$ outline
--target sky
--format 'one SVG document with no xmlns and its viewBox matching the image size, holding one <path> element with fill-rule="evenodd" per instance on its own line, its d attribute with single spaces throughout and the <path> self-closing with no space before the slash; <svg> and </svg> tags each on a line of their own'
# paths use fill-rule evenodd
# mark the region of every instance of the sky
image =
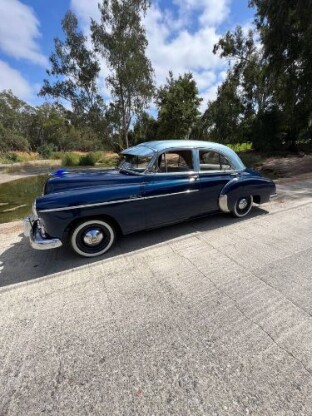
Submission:
<svg viewBox="0 0 312 416">
<path fill-rule="evenodd" d="M 144 19 L 148 42 L 147 55 L 151 61 L 155 72 L 155 82 L 158 87 L 164 84 L 171 69 L 175 77 L 186 72 L 193 72 L 202 100 L 202 110 L 206 108 L 208 100 L 212 100 L 216 97 L 217 88 L 225 77 L 228 66 L 228 62 L 212 53 L 213 46 L 226 31 L 234 29 L 237 24 L 247 28 L 252 24 L 254 11 L 248 8 L 248 0 L 152 0 L 152 4 Z M 37 96 L 49 65 L 49 57 L 54 48 L 54 37 L 62 38 L 61 21 L 68 8 L 73 10 L 78 17 L 81 30 L 88 36 L 90 17 L 98 19 L 98 0 L 0 0 L 0 90 L 11 89 L 15 95 L 33 105 L 41 104 L 45 100 Z M 108 71 L 102 60 L 100 85 L 103 95 L 109 99 L 105 81 Z"/>
</svg>

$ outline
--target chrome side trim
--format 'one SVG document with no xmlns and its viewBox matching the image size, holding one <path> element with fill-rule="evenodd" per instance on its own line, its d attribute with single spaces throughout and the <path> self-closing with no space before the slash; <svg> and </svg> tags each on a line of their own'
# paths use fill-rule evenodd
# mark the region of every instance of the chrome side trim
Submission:
<svg viewBox="0 0 312 416">
<path fill-rule="evenodd" d="M 152 196 L 131 198 L 121 200 L 111 201 L 93 204 L 78 205 L 69 207 L 56 208 L 50 209 L 38 210 L 38 212 L 54 212 L 71 210 L 85 208 L 111 205 L 129 202 L 132 202 L 140 200 L 145 200 L 170 196 L 173 196 L 183 194 L 187 194 L 200 191 L 197 189 L 195 190 L 189 190 L 180 192 L 164 194 Z"/>
<path fill-rule="evenodd" d="M 183 194 L 188 194 L 200 191 L 197 189 L 195 190 L 189 190 L 181 192 L 172 193 L 159 195 L 144 197 L 140 199 L 143 199 L 145 200 L 159 198 L 163 197 L 172 196 Z"/>
<path fill-rule="evenodd" d="M 227 195 L 220 195 L 219 200 L 219 206 L 221 210 L 222 211 L 226 213 L 229 213 L 230 211 L 228 207 L 228 204 Z"/>
</svg>

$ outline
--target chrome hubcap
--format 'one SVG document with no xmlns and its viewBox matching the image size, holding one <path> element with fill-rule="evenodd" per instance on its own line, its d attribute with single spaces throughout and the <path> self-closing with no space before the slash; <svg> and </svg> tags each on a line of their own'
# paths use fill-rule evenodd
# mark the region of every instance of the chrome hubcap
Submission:
<svg viewBox="0 0 312 416">
<path fill-rule="evenodd" d="M 83 239 L 84 243 L 90 246 L 93 246 L 98 244 L 103 240 L 104 236 L 102 232 L 98 229 L 90 229 L 92 230 L 88 230 L 83 237 Z"/>
<path fill-rule="evenodd" d="M 246 198 L 242 198 L 239 202 L 238 204 L 238 208 L 241 210 L 243 210 L 247 207 L 248 203 L 247 199 Z"/>
</svg>

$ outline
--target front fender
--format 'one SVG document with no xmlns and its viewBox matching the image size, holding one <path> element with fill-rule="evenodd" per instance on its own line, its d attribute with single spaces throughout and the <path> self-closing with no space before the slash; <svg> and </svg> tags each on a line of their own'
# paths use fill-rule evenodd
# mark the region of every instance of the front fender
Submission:
<svg viewBox="0 0 312 416">
<path fill-rule="evenodd" d="M 73 221 L 82 220 L 86 218 L 106 216 L 110 218 L 118 224 L 121 230 L 125 234 L 144 227 L 144 213 L 142 201 L 142 184 L 131 184 L 131 186 L 107 187 L 103 186 L 70 190 L 65 192 L 53 193 L 37 198 L 36 203 L 36 207 L 38 215 L 46 231 L 50 236 L 62 239 L 65 231 Z M 133 215 L 137 212 L 137 216 Z"/>
<path fill-rule="evenodd" d="M 219 199 L 219 206 L 222 211 L 227 213 L 232 211 L 234 207 L 235 203 L 239 197 L 246 196 L 252 196 L 257 203 L 261 204 L 270 201 L 270 196 L 276 192 L 276 188 L 274 182 L 267 178 L 260 177 L 246 178 L 242 177 L 238 177 L 233 179 L 225 185 L 220 194 Z"/>
</svg>

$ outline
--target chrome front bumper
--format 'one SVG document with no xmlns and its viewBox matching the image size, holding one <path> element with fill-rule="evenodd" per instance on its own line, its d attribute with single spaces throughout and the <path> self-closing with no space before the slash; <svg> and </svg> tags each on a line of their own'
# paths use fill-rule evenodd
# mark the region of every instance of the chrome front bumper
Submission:
<svg viewBox="0 0 312 416">
<path fill-rule="evenodd" d="M 270 195 L 270 200 L 276 199 L 278 195 L 276 194 L 278 193 L 275 193 Z"/>
<path fill-rule="evenodd" d="M 63 245 L 61 240 L 56 238 L 48 238 L 45 234 L 43 229 L 40 225 L 39 219 L 34 217 L 26 217 L 23 222 L 24 222 L 24 236 L 29 237 L 31 248 L 38 250 L 45 250 L 57 248 Z"/>
</svg>

